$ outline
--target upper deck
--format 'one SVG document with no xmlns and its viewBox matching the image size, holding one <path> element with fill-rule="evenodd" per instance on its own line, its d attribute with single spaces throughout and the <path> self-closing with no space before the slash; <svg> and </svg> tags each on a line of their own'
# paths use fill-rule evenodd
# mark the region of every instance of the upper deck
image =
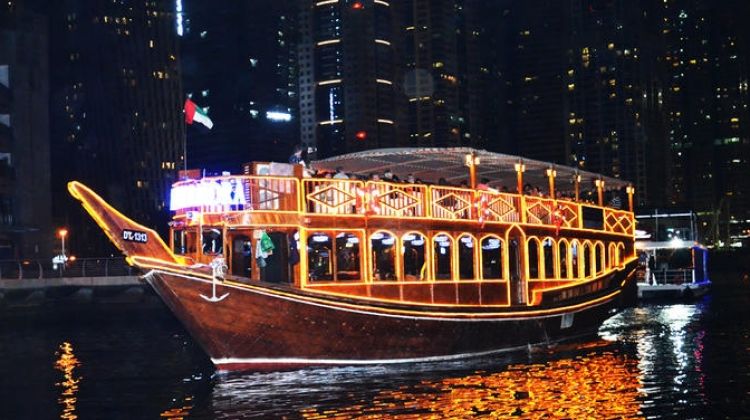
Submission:
<svg viewBox="0 0 750 420">
<path fill-rule="evenodd" d="M 175 183 L 173 189 L 173 207 L 176 221 L 189 225 L 198 224 L 237 227 L 261 225 L 300 225 L 314 226 L 349 221 L 356 224 L 358 219 L 389 219 L 403 221 L 439 223 L 472 223 L 484 226 L 496 224 L 513 224 L 566 229 L 583 229 L 632 236 L 634 232 L 634 217 L 632 212 L 580 201 L 448 186 L 320 178 L 302 178 L 246 175 L 209 177 L 198 180 L 186 180 Z"/>
</svg>

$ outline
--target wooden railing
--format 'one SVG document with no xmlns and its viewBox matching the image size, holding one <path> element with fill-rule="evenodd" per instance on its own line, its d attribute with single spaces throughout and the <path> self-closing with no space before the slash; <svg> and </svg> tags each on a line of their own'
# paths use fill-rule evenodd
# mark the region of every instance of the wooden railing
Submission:
<svg viewBox="0 0 750 420">
<path fill-rule="evenodd" d="M 438 185 L 410 184 L 325 178 L 303 178 L 260 176 L 226 176 L 178 182 L 175 186 L 190 184 L 196 186 L 206 186 L 206 191 L 222 197 L 212 205 L 200 205 L 179 208 L 176 214 L 184 214 L 190 211 L 204 212 L 259 211 L 287 212 L 355 217 L 382 217 L 476 221 L 480 223 L 520 223 L 550 226 L 557 228 L 591 228 L 591 214 L 596 214 L 595 229 L 617 234 L 633 235 L 635 226 L 634 218 L 631 212 L 569 201 L 484 190 L 478 190 Z"/>
</svg>

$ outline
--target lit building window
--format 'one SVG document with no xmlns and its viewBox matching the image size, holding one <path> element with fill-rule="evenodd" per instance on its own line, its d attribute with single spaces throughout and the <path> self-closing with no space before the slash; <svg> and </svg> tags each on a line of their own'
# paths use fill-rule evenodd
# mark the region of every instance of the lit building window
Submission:
<svg viewBox="0 0 750 420">
<path fill-rule="evenodd" d="M 340 39 L 332 39 L 328 40 L 320 41 L 315 45 L 320 46 L 329 45 L 333 44 L 340 43 Z"/>
</svg>

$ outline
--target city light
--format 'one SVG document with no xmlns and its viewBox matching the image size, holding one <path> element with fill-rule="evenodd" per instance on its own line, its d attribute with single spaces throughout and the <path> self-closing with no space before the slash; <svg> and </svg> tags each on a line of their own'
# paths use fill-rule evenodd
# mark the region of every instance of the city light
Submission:
<svg viewBox="0 0 750 420">
<path fill-rule="evenodd" d="M 271 111 L 267 111 L 266 114 L 266 118 L 271 121 L 280 122 L 288 122 L 292 120 L 292 116 L 289 112 Z"/>
<path fill-rule="evenodd" d="M 176 28 L 178 36 L 183 36 L 184 32 L 183 23 L 183 9 L 182 0 L 176 0 L 175 10 L 176 12 Z"/>
</svg>

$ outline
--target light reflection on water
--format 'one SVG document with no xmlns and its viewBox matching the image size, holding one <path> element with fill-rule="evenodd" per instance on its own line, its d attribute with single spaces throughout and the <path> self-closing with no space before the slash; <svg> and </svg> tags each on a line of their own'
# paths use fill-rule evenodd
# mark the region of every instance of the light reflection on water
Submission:
<svg viewBox="0 0 750 420">
<path fill-rule="evenodd" d="M 698 325 L 707 307 L 706 302 L 688 305 L 649 305 L 631 309 L 608 320 L 600 331 L 600 338 L 557 347 L 545 352 L 510 355 L 503 359 L 480 359 L 467 362 L 401 367 L 386 366 L 365 368 L 312 369 L 268 374 L 231 375 L 216 378 L 211 397 L 211 413 L 219 418 L 278 416 L 289 415 L 312 419 L 369 417 L 376 418 L 471 418 L 475 417 L 520 418 L 562 417 L 567 418 L 638 418 L 670 416 L 707 405 L 702 368 L 704 330 Z M 700 410 L 684 417 L 700 418 Z"/>
<path fill-rule="evenodd" d="M 544 363 L 516 364 L 510 365 L 500 372 L 477 371 L 468 375 L 426 380 L 392 390 L 381 391 L 371 399 L 367 398 L 340 408 L 312 407 L 301 410 L 303 417 L 312 419 L 332 417 L 339 418 L 352 418 L 362 415 L 382 417 L 396 417 L 471 418 L 479 416 L 507 417 L 526 416 L 534 417 L 547 416 L 574 418 L 597 417 L 612 417 L 623 418 L 638 417 L 639 409 L 637 371 L 636 361 L 622 355 L 605 352 L 583 355 Z"/>
<path fill-rule="evenodd" d="M 448 363 L 312 369 L 285 372 L 215 376 L 204 354 L 166 310 L 122 307 L 102 316 L 100 308 L 71 310 L 72 316 L 61 318 L 54 312 L 43 323 L 13 320 L 0 323 L 0 418 L 168 418 L 172 419 L 299 418 L 348 418 L 365 416 L 371 418 L 537 418 L 541 417 L 586 418 L 746 418 L 750 410 L 750 293 L 722 293 L 691 304 L 645 304 L 609 319 L 596 337 L 545 350 Z"/>
<path fill-rule="evenodd" d="M 55 368 L 59 370 L 63 373 L 63 381 L 55 384 L 61 388 L 61 395 L 58 401 L 63 408 L 60 418 L 67 420 L 74 420 L 79 417 L 75 414 L 76 406 L 76 394 L 79 388 L 79 383 L 82 377 L 76 377 L 74 370 L 81 364 L 73 352 L 73 347 L 69 342 L 65 342 L 59 345 L 59 350 L 56 354 L 59 356 L 55 363 Z"/>
</svg>

